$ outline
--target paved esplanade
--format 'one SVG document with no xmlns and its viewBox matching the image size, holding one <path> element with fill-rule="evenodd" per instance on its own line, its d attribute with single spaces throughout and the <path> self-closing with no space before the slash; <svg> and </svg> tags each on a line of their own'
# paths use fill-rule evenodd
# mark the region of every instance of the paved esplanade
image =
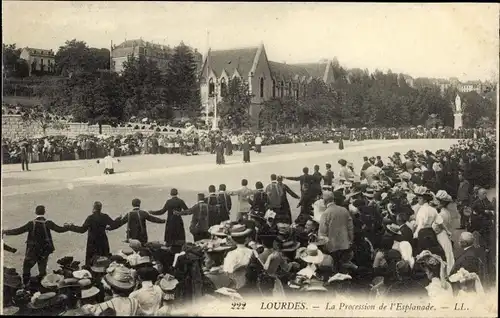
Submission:
<svg viewBox="0 0 500 318">
<path fill-rule="evenodd" d="M 132 198 L 141 198 L 143 210 L 161 209 L 169 196 L 170 189 L 174 187 L 178 189 L 181 197 L 189 207 L 196 203 L 196 193 L 208 191 L 208 185 L 225 183 L 228 190 L 238 189 L 242 178 L 247 178 L 252 189 L 257 181 L 268 184 L 270 174 L 299 175 L 303 167 L 307 166 L 312 170 L 313 165 L 319 164 L 323 173 L 325 163 L 331 163 L 336 177 L 339 169 L 338 161 L 341 157 L 353 163 L 358 174 L 362 164 L 362 157 L 380 155 L 385 163 L 396 150 L 403 153 L 411 149 L 419 151 L 427 149 L 434 151 L 438 149 L 448 149 L 457 140 L 435 139 L 420 139 L 418 140 L 382 140 L 355 142 L 346 142 L 344 151 L 338 151 L 338 144 L 304 143 L 270 146 L 264 147 L 261 154 L 251 153 L 251 164 L 243 164 L 241 151 L 226 159 L 226 166 L 215 166 L 215 155 L 203 155 L 188 157 L 177 155 L 150 155 L 122 157 L 122 162 L 117 164 L 115 175 L 102 175 L 103 168 L 93 160 L 70 161 L 30 164 L 31 172 L 20 172 L 20 165 L 10 165 L 2 166 L 2 220 L 4 228 L 18 227 L 34 217 L 34 209 L 36 205 L 46 205 L 47 217 L 60 225 L 68 221 L 80 226 L 91 212 L 93 201 L 102 201 L 103 211 L 114 218 L 130 210 Z M 62 256 L 71 255 L 80 260 L 84 259 L 87 234 L 67 233 L 53 235 L 56 252 L 50 257 L 49 268 L 56 268 L 56 260 Z M 16 254 L 5 253 L 5 266 L 21 267 L 24 254 L 26 235 L 5 237 L 5 242 L 19 250 Z M 108 233 L 112 253 L 124 247 L 125 227 Z M 163 240 L 164 225 L 149 223 L 148 228 L 150 240 Z M 191 216 L 185 216 L 184 221 L 188 241 L 192 239 L 188 229 Z M 291 199 L 292 213 L 296 216 L 298 212 L 296 200 Z M 299 192 L 298 182 L 287 182 L 295 192 Z M 238 207 L 237 200 L 233 197 L 233 218 Z"/>
</svg>

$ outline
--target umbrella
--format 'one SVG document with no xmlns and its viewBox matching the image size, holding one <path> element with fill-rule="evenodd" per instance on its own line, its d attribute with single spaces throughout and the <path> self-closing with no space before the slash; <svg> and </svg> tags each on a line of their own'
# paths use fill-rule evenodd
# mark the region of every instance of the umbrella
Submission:
<svg viewBox="0 0 500 318">
<path fill-rule="evenodd" d="M 144 123 L 148 121 L 148 118 L 143 118 L 142 121 Z"/>
<path fill-rule="evenodd" d="M 367 130 L 367 127 L 362 127 L 363 130 Z"/>
</svg>

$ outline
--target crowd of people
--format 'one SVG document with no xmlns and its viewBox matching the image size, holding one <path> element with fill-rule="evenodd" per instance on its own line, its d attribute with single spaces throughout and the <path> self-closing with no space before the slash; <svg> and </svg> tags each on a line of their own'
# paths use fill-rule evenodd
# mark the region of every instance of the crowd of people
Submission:
<svg viewBox="0 0 500 318">
<path fill-rule="evenodd" d="M 480 297 L 495 283 L 496 235 L 496 201 L 488 200 L 486 188 L 495 185 L 495 140 L 488 138 L 461 141 L 448 150 L 396 153 L 387 159 L 378 156 L 366 158 L 359 172 L 345 159 L 338 159 L 339 171 L 336 175 L 328 163 L 324 171 L 316 164 L 311 174 L 306 166 L 300 176 L 271 175 L 269 183 L 258 181 L 253 189 L 244 178 L 239 189 L 230 191 L 224 184 L 208 186 L 208 195 L 199 192 L 195 206 L 188 208 L 176 189 L 171 189 L 171 197 L 159 211 L 143 211 L 140 199 L 132 199 L 132 211 L 113 220 L 103 212 L 101 202 L 95 202 L 91 213 L 82 225 L 67 224 L 59 225 L 45 217 L 45 206 L 36 206 L 35 219 L 18 228 L 2 230 L 2 237 L 27 233 L 26 253 L 21 274 L 14 268 L 3 268 L 4 286 L 3 313 L 13 315 L 78 315 L 95 316 L 174 315 L 183 312 L 183 306 L 197 304 L 198 308 L 251 297 L 276 297 L 317 294 L 347 297 L 421 297 L 431 299 L 438 297 Z M 46 263 L 55 249 L 51 234 L 68 231 L 88 235 L 85 260 L 81 263 L 69 255 L 58 260 L 60 268 L 49 272 Z M 124 226 L 129 247 L 115 252 L 108 242 L 107 233 Z M 148 240 L 147 222 L 166 223 L 164 241 L 152 242 Z M 189 229 L 195 241 L 187 242 L 183 219 L 184 215 L 192 215 Z M 299 215 L 292 219 L 290 196 L 298 200 Z M 294 193 L 283 180 L 300 182 L 300 193 Z M 39 275 L 31 276 L 31 268 L 38 266 Z M 239 209 L 233 209 L 232 196 L 239 202 Z M 453 241 L 453 232 L 462 230 L 457 241 Z M 457 229 L 453 221 L 456 216 L 461 219 Z M 4 243 L 4 251 L 17 251 Z M 455 255 L 457 244 L 462 254 Z"/>
<path fill-rule="evenodd" d="M 180 131 L 173 135 L 168 135 L 157 133 L 148 135 L 139 132 L 125 136 L 87 135 L 81 135 L 76 137 L 58 136 L 49 136 L 16 140 L 2 139 L 2 164 L 17 163 L 24 163 L 28 165 L 32 163 L 55 161 L 104 158 L 109 150 L 114 157 L 142 154 L 173 154 L 194 155 L 200 152 L 206 152 L 215 153 L 221 146 L 226 155 L 231 155 L 233 151 L 242 151 L 246 141 L 249 147 L 258 151 L 261 146 L 280 144 L 319 141 L 326 142 L 337 142 L 341 140 L 395 139 L 438 138 L 481 138 L 492 132 L 484 130 L 461 129 L 457 130 L 436 128 L 430 129 L 416 127 L 411 129 L 318 129 L 287 131 L 265 131 L 258 133 L 246 132 L 198 131 L 194 130 L 188 133 L 184 133 Z"/>
</svg>

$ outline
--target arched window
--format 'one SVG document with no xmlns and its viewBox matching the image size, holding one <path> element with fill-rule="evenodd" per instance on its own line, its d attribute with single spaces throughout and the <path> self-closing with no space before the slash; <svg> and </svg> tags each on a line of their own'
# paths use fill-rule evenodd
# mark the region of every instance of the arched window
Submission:
<svg viewBox="0 0 500 318">
<path fill-rule="evenodd" d="M 303 98 L 306 98 L 307 96 L 307 92 L 306 85 L 303 85 L 303 89 L 302 92 Z"/>
<path fill-rule="evenodd" d="M 264 96 L 264 78 L 260 78 L 260 97 L 263 98 Z"/>
<path fill-rule="evenodd" d="M 297 87 L 294 92 L 295 92 L 294 96 L 296 100 L 297 99 L 298 101 L 299 97 L 299 90 L 298 85 Z"/>
<path fill-rule="evenodd" d="M 276 96 L 276 84 L 275 80 L 272 80 L 272 97 L 275 98 Z"/>
<path fill-rule="evenodd" d="M 226 79 L 224 78 L 221 79 L 221 84 L 220 88 L 221 92 L 220 93 L 222 97 L 225 97 L 227 93 L 227 90 Z"/>
<path fill-rule="evenodd" d="M 213 96 L 215 90 L 215 86 L 212 78 L 210 78 L 209 83 L 209 96 Z"/>
<path fill-rule="evenodd" d="M 281 81 L 280 86 L 280 97 L 283 98 L 284 96 L 284 83 L 285 82 Z"/>
</svg>

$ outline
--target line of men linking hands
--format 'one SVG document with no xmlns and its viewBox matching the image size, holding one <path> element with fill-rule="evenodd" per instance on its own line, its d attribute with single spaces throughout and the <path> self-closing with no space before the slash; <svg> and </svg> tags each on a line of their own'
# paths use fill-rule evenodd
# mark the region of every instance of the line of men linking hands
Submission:
<svg viewBox="0 0 500 318">
<path fill-rule="evenodd" d="M 2 230 L 2 236 L 19 235 L 27 233 L 26 250 L 23 266 L 23 283 L 28 285 L 31 275 L 31 269 L 37 264 L 39 273 L 38 277 L 43 278 L 47 273 L 48 257 L 55 251 L 51 231 L 58 233 L 64 233 L 69 231 L 77 233 L 88 233 L 86 252 L 85 265 L 90 266 L 93 258 L 97 255 L 106 256 L 110 254 L 109 241 L 107 235 L 107 231 L 118 229 L 127 223 L 127 235 L 126 240 L 135 239 L 144 244 L 148 242 L 148 238 L 146 221 L 157 223 L 166 223 L 166 227 L 164 239 L 167 246 L 181 246 L 186 242 L 184 226 L 182 215 L 193 215 L 189 229 L 195 241 L 210 238 L 209 228 L 230 219 L 230 212 L 232 208 L 231 196 L 238 196 L 239 208 L 237 215 L 237 221 L 247 220 L 249 212 L 263 216 L 269 208 L 276 213 L 275 222 L 291 223 L 291 210 L 286 194 L 300 200 L 301 214 L 312 214 L 312 205 L 325 188 L 331 188 L 334 176 L 330 164 L 326 164 L 326 172 L 324 176 L 319 171 L 319 166 L 314 166 L 314 173 L 310 175 L 307 167 L 303 169 L 304 174 L 298 177 L 285 177 L 271 174 L 271 182 L 265 189 L 261 181 L 257 182 L 255 190 L 248 188 L 248 181 L 244 178 L 241 183 L 241 188 L 235 191 L 226 191 L 226 185 L 220 184 L 218 194 L 214 185 L 209 186 L 209 194 L 206 198 L 202 192 L 197 195 L 198 203 L 189 209 L 184 201 L 178 197 L 178 192 L 175 188 L 170 191 L 171 198 L 167 200 L 162 209 L 148 212 L 141 209 L 141 200 L 136 198 L 132 200 L 132 211 L 113 220 L 108 214 L 102 212 L 102 202 L 95 202 L 93 206 L 93 212 L 87 217 L 82 226 L 66 223 L 62 227 L 45 218 L 45 207 L 41 205 L 35 208 L 36 218 L 20 227 L 8 230 Z M 287 185 L 282 183 L 283 179 L 300 181 L 301 187 L 301 197 L 294 193 Z M 156 217 L 167 213 L 167 220 Z"/>
</svg>

